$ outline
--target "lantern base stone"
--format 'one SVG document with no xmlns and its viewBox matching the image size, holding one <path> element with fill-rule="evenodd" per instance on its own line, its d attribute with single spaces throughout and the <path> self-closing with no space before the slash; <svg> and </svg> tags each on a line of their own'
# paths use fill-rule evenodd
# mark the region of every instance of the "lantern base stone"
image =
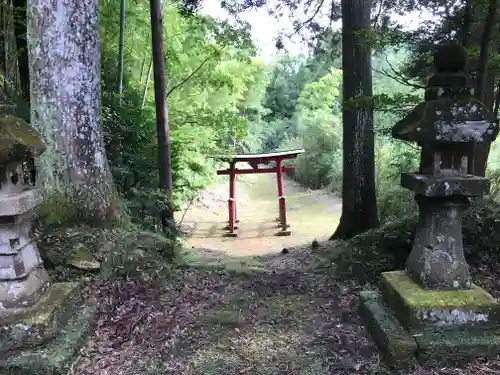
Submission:
<svg viewBox="0 0 500 375">
<path fill-rule="evenodd" d="M 467 290 L 426 290 L 414 281 L 403 271 L 382 273 L 382 291 L 363 291 L 360 296 L 360 307 L 365 325 L 390 365 L 397 367 L 405 367 L 415 359 L 424 364 L 440 364 L 460 360 L 466 361 L 477 357 L 497 355 L 500 350 L 500 304 L 487 292 L 476 286 Z"/>
<path fill-rule="evenodd" d="M 79 295 L 78 283 L 57 283 L 50 288 L 37 304 L 16 314 L 10 315 L 6 318 L 0 317 L 0 366 L 0 373 L 8 375 L 49 375 L 66 374 L 78 350 L 85 342 L 93 327 L 96 317 L 96 307 L 85 305 Z"/>
<path fill-rule="evenodd" d="M 500 305 L 495 298 L 483 289 L 474 285 L 471 289 L 459 290 L 441 290 L 425 289 L 409 277 L 405 271 L 382 272 L 382 293 L 383 297 L 400 322 L 411 332 L 430 329 L 444 329 L 451 327 L 483 328 L 488 329 L 500 328 Z"/>
</svg>

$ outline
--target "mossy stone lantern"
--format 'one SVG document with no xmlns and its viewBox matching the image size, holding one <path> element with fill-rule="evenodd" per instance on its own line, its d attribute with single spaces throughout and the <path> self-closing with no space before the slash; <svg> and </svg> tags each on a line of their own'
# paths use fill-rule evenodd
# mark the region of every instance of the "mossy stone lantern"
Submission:
<svg viewBox="0 0 500 375">
<path fill-rule="evenodd" d="M 449 43 L 438 47 L 433 60 L 437 73 L 429 79 L 424 102 L 418 105 L 392 129 L 394 138 L 418 144 L 422 148 L 419 172 L 402 174 L 401 185 L 414 192 L 419 208 L 419 217 L 412 249 L 406 263 L 406 269 L 381 273 L 380 291 L 361 291 L 360 306 L 365 324 L 387 359 L 393 365 L 405 367 L 415 358 L 424 363 L 431 363 L 487 356 L 496 356 L 500 350 L 500 302 L 489 293 L 472 282 L 464 252 L 462 240 L 462 216 L 469 204 L 469 199 L 489 193 L 489 180 L 474 174 L 474 144 L 494 141 L 498 132 L 498 122 L 473 95 L 473 90 L 464 71 L 467 55 L 465 49 L 457 44 Z"/>
<path fill-rule="evenodd" d="M 471 281 L 463 250 L 462 239 L 462 213 L 467 208 L 470 197 L 478 197 L 489 192 L 489 180 L 474 174 L 474 144 L 493 141 L 498 133 L 498 122 L 480 101 L 473 97 L 473 90 L 464 71 L 467 53 L 459 44 L 448 44 L 438 48 L 433 61 L 437 72 L 429 81 L 425 96 L 425 101 L 417 106 L 410 114 L 395 125 L 392 132 L 394 138 L 416 143 L 421 147 L 420 170 L 415 173 L 403 173 L 401 179 L 402 186 L 416 193 L 416 200 L 419 206 L 420 217 L 413 248 L 407 262 L 407 272 L 425 287 L 437 289 L 466 289 L 471 287 Z"/>
<path fill-rule="evenodd" d="M 23 165 L 31 157 L 38 155 L 44 151 L 45 147 L 39 134 L 24 120 L 12 115 L 0 116 L 0 317 L 15 313 L 17 309 L 26 307 L 35 304 L 48 286 L 49 280 L 38 251 L 32 237 L 32 219 L 34 210 L 40 202 L 41 198 L 38 192 L 25 176 Z"/>
<path fill-rule="evenodd" d="M 42 200 L 41 194 L 35 187 L 34 175 L 27 168 L 32 160 L 46 150 L 40 134 L 25 121 L 14 115 L 15 107 L 7 104 L 0 104 L 0 373 L 18 374 L 35 373 L 65 374 L 76 350 L 83 344 L 95 320 L 96 307 L 84 302 L 79 292 L 78 283 L 66 282 L 52 283 L 41 258 L 32 234 L 32 225 L 36 207 Z"/>
</svg>

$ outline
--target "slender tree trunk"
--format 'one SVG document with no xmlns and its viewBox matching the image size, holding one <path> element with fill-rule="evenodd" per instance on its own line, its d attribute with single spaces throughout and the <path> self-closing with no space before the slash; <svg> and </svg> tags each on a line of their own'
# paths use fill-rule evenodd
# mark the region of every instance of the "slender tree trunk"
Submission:
<svg viewBox="0 0 500 375">
<path fill-rule="evenodd" d="M 1 0 L 0 3 L 0 70 L 3 76 L 6 70 L 6 54 L 5 43 L 7 35 L 6 34 L 6 24 L 5 17 L 7 4 L 6 0 Z"/>
<path fill-rule="evenodd" d="M 119 89 L 118 89 L 120 97 L 119 99 L 121 103 L 123 89 L 124 65 L 124 39 L 125 17 L 125 0 L 120 0 L 120 29 L 119 52 Z"/>
<path fill-rule="evenodd" d="M 332 238 L 347 239 L 379 225 L 376 202 L 374 167 L 374 143 L 373 110 L 372 106 L 361 106 L 352 103 L 362 98 L 372 98 L 371 48 L 368 44 L 368 34 L 370 30 L 370 18 L 371 0 L 342 0 L 342 56 L 343 78 L 343 159 L 342 214 L 339 225 Z"/>
<path fill-rule="evenodd" d="M 162 5 L 160 0 L 150 0 L 152 39 L 152 56 L 154 79 L 154 84 L 156 111 L 157 137 L 158 141 L 158 165 L 160 181 L 160 189 L 164 190 L 167 195 L 167 209 L 161 213 L 161 220 L 162 228 L 165 234 L 172 234 L 174 229 L 173 216 L 172 191 L 173 186 L 171 164 L 171 156 L 169 132 L 168 119 L 168 110 L 166 98 L 166 88 L 164 62 L 163 25 Z"/>
<path fill-rule="evenodd" d="M 57 194 L 80 220 L 98 224 L 109 224 L 118 219 L 121 213 L 120 201 L 114 188 L 106 156 L 101 130 L 100 53 L 98 11 L 98 0 L 30 0 L 28 7 L 28 47 L 30 67 L 31 117 L 31 124 L 41 132 L 47 144 L 47 151 L 43 154 L 40 162 L 41 168 L 42 187 L 49 194 Z"/>
<path fill-rule="evenodd" d="M 467 48 L 469 44 L 471 33 L 473 14 L 471 0 L 465 0 L 465 4 L 464 13 L 461 32 L 461 42 L 463 46 Z"/>
<path fill-rule="evenodd" d="M 497 18 L 497 8 L 498 0 L 489 0 L 488 8 L 480 43 L 480 53 L 478 65 L 478 73 L 476 79 L 475 96 L 484 103 L 487 108 L 492 112 L 494 103 L 494 92 L 495 72 L 489 69 L 489 61 L 490 47 L 496 48 L 497 44 L 495 41 L 492 46 L 492 41 Z M 474 148 L 475 159 L 474 164 L 474 171 L 476 175 L 485 176 L 490 147 L 488 142 L 483 144 L 476 144 Z"/>
<path fill-rule="evenodd" d="M 27 19 L 26 14 L 27 4 L 27 0 L 13 0 L 14 10 L 14 29 L 16 41 L 17 58 L 22 97 L 28 101 L 30 96 L 29 87 L 29 69 L 27 45 Z"/>
</svg>

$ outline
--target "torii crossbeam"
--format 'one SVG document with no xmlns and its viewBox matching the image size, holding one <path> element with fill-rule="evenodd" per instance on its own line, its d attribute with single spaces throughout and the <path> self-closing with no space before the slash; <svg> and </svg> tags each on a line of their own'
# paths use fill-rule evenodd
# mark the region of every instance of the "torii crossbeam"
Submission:
<svg viewBox="0 0 500 375">
<path fill-rule="evenodd" d="M 218 159 L 225 161 L 229 163 L 229 168 L 217 171 L 217 175 L 229 175 L 229 193 L 228 208 L 229 216 L 228 231 L 227 236 L 237 237 L 237 229 L 236 192 L 235 186 L 236 182 L 236 175 L 243 174 L 276 173 L 277 179 L 279 215 L 277 220 L 281 229 L 278 235 L 291 235 L 286 216 L 286 198 L 284 194 L 283 172 L 294 171 L 294 166 L 283 166 L 283 161 L 297 158 L 305 150 L 301 149 L 291 150 L 271 153 L 257 154 L 245 154 L 229 156 L 219 156 Z M 247 162 L 252 168 L 250 169 L 240 169 L 236 168 L 236 164 L 240 162 Z M 271 162 L 275 162 L 275 166 L 268 166 Z"/>
</svg>

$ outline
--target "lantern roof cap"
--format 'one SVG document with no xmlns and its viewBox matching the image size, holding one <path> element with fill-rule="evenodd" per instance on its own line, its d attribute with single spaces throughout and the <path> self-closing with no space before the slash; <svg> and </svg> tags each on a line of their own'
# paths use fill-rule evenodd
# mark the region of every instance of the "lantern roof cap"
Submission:
<svg viewBox="0 0 500 375">
<path fill-rule="evenodd" d="M 39 155 L 45 151 L 45 147 L 40 134 L 23 119 L 12 115 L 6 115 L 4 116 L 0 116 L 0 164 L 24 161 L 26 158 L 28 153 L 34 156 Z"/>
</svg>

